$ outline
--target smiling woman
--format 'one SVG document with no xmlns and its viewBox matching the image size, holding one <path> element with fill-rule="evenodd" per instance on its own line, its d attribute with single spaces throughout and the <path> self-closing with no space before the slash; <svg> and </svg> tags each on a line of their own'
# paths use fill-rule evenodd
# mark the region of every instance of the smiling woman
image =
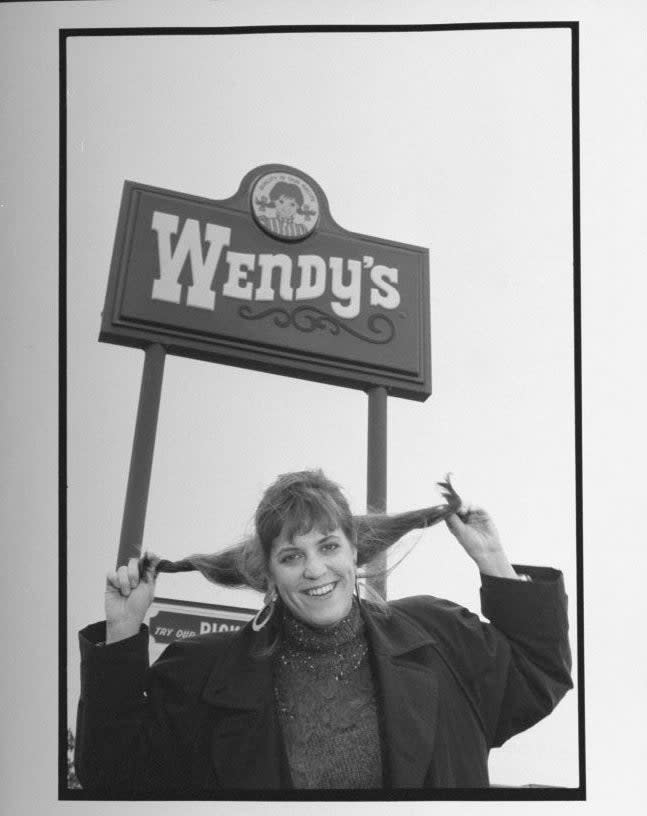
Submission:
<svg viewBox="0 0 647 816">
<path fill-rule="evenodd" d="M 440 483 L 448 504 L 397 515 L 353 516 L 341 489 L 318 470 L 283 475 L 267 489 L 256 512 L 255 534 L 238 546 L 213 555 L 193 556 L 174 563 L 148 556 L 109 573 L 106 588 L 106 621 L 81 631 L 82 689 L 78 712 L 76 770 L 84 788 L 96 791 L 166 793 L 277 789 L 390 789 L 488 786 L 487 752 L 546 716 L 571 686 L 565 597 L 561 572 L 547 568 L 512 567 L 502 547 L 495 526 L 484 509 L 464 506 L 449 482 Z M 490 623 L 452 603 L 423 595 L 379 605 L 360 599 L 356 586 L 358 570 L 408 531 L 443 520 L 481 572 L 483 611 Z M 248 626 L 236 633 L 210 635 L 171 645 L 150 670 L 147 666 L 147 630 L 141 623 L 155 593 L 156 574 L 198 568 L 208 579 L 231 586 L 249 585 L 266 593 L 265 606 Z"/>
<path fill-rule="evenodd" d="M 340 489 L 321 474 L 311 475 L 308 483 L 302 473 L 282 475 L 266 492 L 256 514 L 256 526 L 258 537 L 267 559 L 267 579 L 270 595 L 279 597 L 291 613 L 309 625 L 317 627 L 333 625 L 349 614 L 356 581 L 358 555 L 352 513 Z"/>
<path fill-rule="evenodd" d="M 333 625 L 350 613 L 355 584 L 357 552 L 341 529 L 337 528 L 328 533 L 323 533 L 318 529 L 290 538 L 279 536 L 273 545 L 269 565 L 269 577 L 276 591 L 292 614 L 310 626 L 319 627 Z"/>
</svg>

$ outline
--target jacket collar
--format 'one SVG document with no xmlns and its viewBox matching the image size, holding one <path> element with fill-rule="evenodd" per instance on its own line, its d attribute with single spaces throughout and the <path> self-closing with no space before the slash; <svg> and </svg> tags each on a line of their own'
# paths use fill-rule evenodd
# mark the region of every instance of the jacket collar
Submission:
<svg viewBox="0 0 647 816">
<path fill-rule="evenodd" d="M 364 620 L 367 626 L 371 646 L 374 652 L 385 657 L 395 658 L 437 642 L 435 637 L 423 628 L 396 605 L 388 604 L 388 611 L 383 611 L 371 602 L 363 601 L 361 607 Z"/>
<path fill-rule="evenodd" d="M 272 663 L 270 657 L 254 657 L 256 653 L 269 645 L 276 630 L 269 625 L 259 633 L 253 631 L 249 624 L 230 638 L 226 649 L 210 673 L 202 693 L 203 700 L 213 708 L 214 713 L 211 737 L 211 760 L 219 787 L 243 790 L 283 789 L 291 787 L 289 771 L 274 702 Z"/>
<path fill-rule="evenodd" d="M 397 607 L 391 606 L 389 616 L 374 611 L 370 604 L 364 604 L 364 616 L 373 657 L 375 676 L 382 707 L 386 766 L 389 776 L 387 783 L 390 788 L 423 788 L 429 771 L 437 728 L 438 710 L 438 681 L 434 666 L 438 658 L 433 646 L 437 640 Z"/>
<path fill-rule="evenodd" d="M 272 672 L 271 657 L 255 657 L 268 648 L 276 634 L 276 629 L 269 626 L 257 633 L 248 625 L 231 638 L 224 653 L 212 670 L 203 691 L 203 698 L 207 703 L 225 708 L 241 710 L 262 710 L 273 697 Z"/>
<path fill-rule="evenodd" d="M 214 667 L 203 690 L 203 701 L 222 710 L 216 720 L 212 740 L 212 757 L 220 785 L 243 789 L 272 789 L 290 786 L 284 747 L 275 708 L 271 657 L 260 658 L 252 656 L 267 647 L 276 635 L 276 622 L 271 622 L 260 632 L 254 632 L 249 625 L 231 638 L 225 653 Z M 389 615 L 380 614 L 371 603 L 362 603 L 362 611 L 371 652 L 377 692 L 381 703 L 385 759 L 389 788 L 418 788 L 424 785 L 432 755 L 438 711 L 438 686 L 434 669 L 434 638 L 399 609 L 392 606 Z M 420 660 L 421 650 L 427 651 L 428 659 Z"/>
</svg>

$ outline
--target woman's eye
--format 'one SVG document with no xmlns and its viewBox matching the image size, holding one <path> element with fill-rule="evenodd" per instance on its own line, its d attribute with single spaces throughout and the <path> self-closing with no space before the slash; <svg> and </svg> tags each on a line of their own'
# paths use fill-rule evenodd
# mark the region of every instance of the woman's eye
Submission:
<svg viewBox="0 0 647 816">
<path fill-rule="evenodd" d="M 325 544 L 324 544 L 322 548 L 326 551 L 331 551 L 336 550 L 339 546 L 340 545 L 336 542 L 329 542 Z"/>
<path fill-rule="evenodd" d="M 280 563 L 289 563 L 293 562 L 298 558 L 300 557 L 300 554 L 295 552 L 296 553 L 290 553 L 285 555 L 280 559 Z"/>
</svg>

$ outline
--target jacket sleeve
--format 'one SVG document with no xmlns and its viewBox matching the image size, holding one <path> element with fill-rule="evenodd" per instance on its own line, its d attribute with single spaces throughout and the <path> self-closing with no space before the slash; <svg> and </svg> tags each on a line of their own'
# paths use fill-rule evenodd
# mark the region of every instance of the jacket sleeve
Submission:
<svg viewBox="0 0 647 816">
<path fill-rule="evenodd" d="M 489 622 L 451 602 L 435 599 L 431 625 L 446 663 L 471 704 L 484 732 L 488 747 L 498 747 L 512 736 L 530 727 L 550 713 L 572 684 L 570 673 L 571 657 L 568 637 L 567 601 L 561 572 L 550 568 L 515 565 L 516 572 L 529 574 L 532 581 L 523 581 L 482 575 L 481 600 L 483 614 Z"/>
<path fill-rule="evenodd" d="M 181 648 L 171 645 L 151 671 L 148 666 L 148 630 L 144 625 L 136 636 L 108 645 L 96 645 L 105 638 L 105 623 L 90 625 L 80 632 L 81 664 L 81 693 L 78 707 L 75 764 L 78 777 L 84 789 L 111 793 L 159 790 L 183 790 L 190 779 L 191 744 L 197 727 L 196 705 L 190 705 L 191 691 L 191 672 L 174 671 L 174 663 L 186 664 Z"/>
<path fill-rule="evenodd" d="M 482 576 L 481 599 L 483 615 L 489 620 L 494 639 L 498 641 L 499 661 L 503 670 L 503 685 L 489 690 L 486 676 L 484 693 L 490 693 L 490 703 L 485 705 L 484 713 L 490 746 L 497 747 L 515 734 L 528 728 L 550 713 L 573 684 L 571 678 L 571 654 L 568 636 L 567 600 L 561 571 L 548 568 L 515 565 L 515 571 L 531 576 L 530 582 Z"/>
</svg>

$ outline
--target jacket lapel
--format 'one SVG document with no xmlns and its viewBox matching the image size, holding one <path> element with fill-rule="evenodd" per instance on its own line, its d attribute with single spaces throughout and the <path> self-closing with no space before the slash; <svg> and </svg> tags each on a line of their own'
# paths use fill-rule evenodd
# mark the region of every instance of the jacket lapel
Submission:
<svg viewBox="0 0 647 816">
<path fill-rule="evenodd" d="M 233 637 L 208 679 L 203 692 L 203 699 L 213 710 L 211 748 L 212 763 L 220 786 L 242 790 L 283 789 L 292 787 L 281 732 L 275 710 L 271 657 L 259 659 L 250 656 L 251 646 L 264 648 L 276 634 L 273 626 L 269 625 L 260 633 L 254 633 L 249 626 Z M 431 764 L 438 714 L 438 686 L 434 665 L 437 657 L 432 636 L 398 610 L 393 609 L 388 617 L 372 612 L 369 604 L 362 604 L 362 611 L 371 648 L 377 688 L 381 702 L 389 788 L 423 788 Z"/>
<path fill-rule="evenodd" d="M 251 646 L 266 646 L 272 632 L 254 633 L 249 626 L 232 638 L 223 658 L 213 669 L 203 691 L 203 700 L 213 707 L 213 728 L 211 740 L 211 756 L 218 783 L 222 787 L 245 790 L 274 789 L 290 786 L 280 729 L 275 712 L 271 658 L 255 658 L 250 655 Z"/>
<path fill-rule="evenodd" d="M 433 666 L 435 661 L 434 638 L 394 608 L 388 618 L 372 613 L 364 606 L 364 617 L 373 654 L 374 668 L 382 706 L 386 763 L 389 775 L 388 784 L 391 788 L 423 788 L 430 767 L 435 738 L 438 713 L 438 684 Z"/>
</svg>

